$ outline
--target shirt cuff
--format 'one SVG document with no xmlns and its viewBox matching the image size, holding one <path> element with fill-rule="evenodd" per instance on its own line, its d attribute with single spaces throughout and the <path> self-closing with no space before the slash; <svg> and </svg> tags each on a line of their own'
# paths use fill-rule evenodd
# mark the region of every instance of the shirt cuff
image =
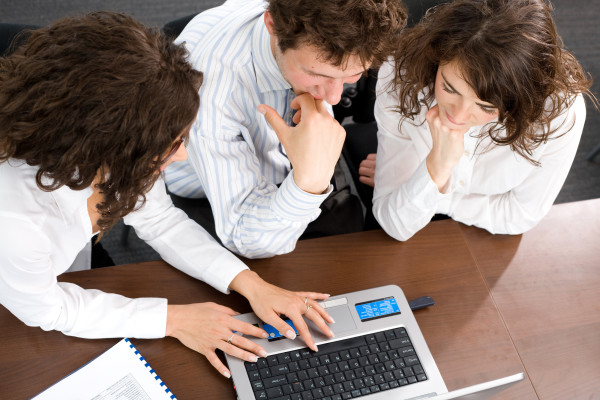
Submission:
<svg viewBox="0 0 600 400">
<path fill-rule="evenodd" d="M 210 267 L 203 273 L 203 281 L 212 286 L 216 289 L 224 293 L 229 294 L 229 286 L 232 280 L 242 271 L 249 269 L 243 262 L 230 252 L 224 250 L 221 255 L 212 262 Z"/>
<path fill-rule="evenodd" d="M 141 339 L 151 339 L 164 337 L 166 332 L 167 310 L 167 299 L 163 298 L 137 298 L 132 301 L 136 301 L 135 312 L 130 316 L 131 320 L 126 324 L 130 326 L 135 330 L 133 334 L 129 336 Z"/>
<path fill-rule="evenodd" d="M 431 177 L 427 169 L 425 158 L 418 167 L 410 179 L 407 186 L 407 196 L 413 204 L 418 204 L 427 209 L 435 209 L 439 200 L 449 196 L 452 191 L 452 185 L 450 184 L 446 185 L 447 191 L 444 193 L 440 193 L 437 186 Z"/>
<path fill-rule="evenodd" d="M 280 217 L 289 220 L 303 222 L 314 219 L 320 214 L 320 205 L 329 195 L 333 191 L 333 187 L 330 183 L 328 190 L 325 193 L 317 195 L 305 192 L 296 185 L 293 178 L 293 169 L 280 186 L 275 195 L 272 206 L 273 211 Z"/>
</svg>

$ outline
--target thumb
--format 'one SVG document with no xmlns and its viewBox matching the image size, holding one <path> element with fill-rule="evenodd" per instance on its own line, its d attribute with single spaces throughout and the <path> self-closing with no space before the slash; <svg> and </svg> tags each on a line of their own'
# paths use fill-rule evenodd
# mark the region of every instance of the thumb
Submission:
<svg viewBox="0 0 600 400">
<path fill-rule="evenodd" d="M 260 104 L 257 108 L 260 113 L 264 115 L 265 118 L 274 130 L 278 137 L 281 142 L 283 142 L 283 136 L 285 136 L 287 132 L 290 128 L 275 110 L 271 107 L 264 104 Z"/>
</svg>

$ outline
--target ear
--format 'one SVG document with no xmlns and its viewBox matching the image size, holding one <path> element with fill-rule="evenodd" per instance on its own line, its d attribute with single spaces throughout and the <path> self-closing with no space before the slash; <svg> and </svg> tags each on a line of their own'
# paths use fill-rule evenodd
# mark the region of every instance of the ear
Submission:
<svg viewBox="0 0 600 400">
<path fill-rule="evenodd" d="M 273 19 L 269 12 L 270 11 L 265 11 L 264 16 L 264 22 L 268 32 L 272 37 L 274 30 L 274 26 Z"/>
</svg>

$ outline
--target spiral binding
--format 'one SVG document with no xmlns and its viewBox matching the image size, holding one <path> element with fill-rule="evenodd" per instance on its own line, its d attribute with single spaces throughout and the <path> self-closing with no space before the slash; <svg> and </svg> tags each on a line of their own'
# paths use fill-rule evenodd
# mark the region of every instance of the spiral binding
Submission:
<svg viewBox="0 0 600 400">
<path fill-rule="evenodd" d="M 165 391 L 168 396 L 170 396 L 170 399 L 174 400 L 178 399 L 176 397 L 156 373 L 154 369 L 152 369 L 150 365 L 145 360 L 145 359 L 130 341 L 128 338 L 124 338 L 124 341 L 128 344 L 130 348 L 134 350 L 134 354 L 139 357 L 139 361 L 144 362 L 144 367 L 149 368 L 149 372 Z"/>
</svg>

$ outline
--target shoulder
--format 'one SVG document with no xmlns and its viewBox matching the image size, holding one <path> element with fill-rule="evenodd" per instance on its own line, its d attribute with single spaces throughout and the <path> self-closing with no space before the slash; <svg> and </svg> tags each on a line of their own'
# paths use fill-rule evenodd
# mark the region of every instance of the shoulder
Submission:
<svg viewBox="0 0 600 400">
<path fill-rule="evenodd" d="M 250 47 L 251 30 L 254 23 L 264 12 L 265 6 L 263 1 L 229 0 L 221 6 L 213 8 L 199 14 L 189 22 L 175 42 L 184 43 L 189 53 L 189 59 L 195 68 L 206 73 L 214 66 L 215 71 L 210 73 L 220 74 L 222 65 L 239 65 L 245 63 L 244 57 L 249 57 Z M 235 63 L 229 62 L 235 57 Z"/>
<path fill-rule="evenodd" d="M 27 266 L 39 262 L 44 262 L 48 260 L 52 251 L 51 241 L 49 237 L 42 232 L 35 222 L 30 216 L 23 214 L 18 214 L 0 211 L 0 218 L 2 222 L 0 229 L 0 262 L 4 268 L 13 265 L 20 269 L 26 270 Z"/>
</svg>

